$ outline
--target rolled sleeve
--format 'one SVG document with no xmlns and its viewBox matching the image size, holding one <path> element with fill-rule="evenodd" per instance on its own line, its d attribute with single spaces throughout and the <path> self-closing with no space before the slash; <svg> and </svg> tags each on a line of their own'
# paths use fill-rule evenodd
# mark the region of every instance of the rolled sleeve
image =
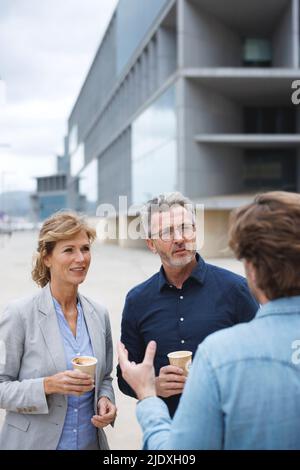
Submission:
<svg viewBox="0 0 300 470">
<path fill-rule="evenodd" d="M 218 384 L 204 347 L 201 345 L 198 349 L 186 385 L 173 421 L 170 418 L 167 407 L 160 399 L 151 397 L 139 402 L 137 408 L 137 418 L 143 430 L 144 436 L 143 441 L 145 449 L 185 450 L 192 450 L 196 449 L 203 450 L 221 449 L 223 444 L 223 416 L 220 401 Z"/>
</svg>

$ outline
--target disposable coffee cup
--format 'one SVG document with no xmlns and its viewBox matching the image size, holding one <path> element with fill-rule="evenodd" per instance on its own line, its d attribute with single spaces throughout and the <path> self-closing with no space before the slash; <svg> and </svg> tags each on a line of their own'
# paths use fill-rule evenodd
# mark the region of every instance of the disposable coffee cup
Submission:
<svg viewBox="0 0 300 470">
<path fill-rule="evenodd" d="M 184 375 L 188 375 L 192 360 L 192 352 L 190 351 L 173 351 L 175 352 L 170 352 L 167 356 L 169 360 L 170 364 L 181 368 L 184 372 Z"/>
<path fill-rule="evenodd" d="M 74 370 L 79 370 L 90 375 L 91 375 L 93 379 L 95 376 L 96 366 L 97 362 L 97 358 L 90 356 L 80 356 L 73 358 L 71 362 Z"/>
</svg>

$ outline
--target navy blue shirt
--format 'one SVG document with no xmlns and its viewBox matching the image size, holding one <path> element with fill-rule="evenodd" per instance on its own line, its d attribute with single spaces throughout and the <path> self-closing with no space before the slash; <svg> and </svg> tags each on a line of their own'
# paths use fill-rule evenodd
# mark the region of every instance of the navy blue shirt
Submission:
<svg viewBox="0 0 300 470">
<path fill-rule="evenodd" d="M 122 317 L 121 340 L 125 345 L 129 354 L 129 360 L 139 363 L 143 360 L 146 346 L 150 340 L 155 340 L 157 344 L 157 350 L 154 363 L 156 375 L 158 377 L 160 368 L 169 364 L 167 353 L 178 350 L 189 350 L 195 353 L 198 345 L 210 334 L 218 330 L 253 319 L 259 307 L 249 291 L 246 280 L 242 277 L 227 270 L 205 263 L 200 256 L 196 254 L 197 264 L 190 276 L 184 283 L 181 289 L 169 284 L 166 278 L 163 267 L 149 279 L 132 289 L 127 295 Z M 171 416 L 174 416 L 181 395 L 177 395 L 167 398 L 163 398 L 167 405 Z M 124 380 L 118 367 L 117 371 L 119 388 L 123 393 L 135 397 L 134 393 Z"/>
</svg>

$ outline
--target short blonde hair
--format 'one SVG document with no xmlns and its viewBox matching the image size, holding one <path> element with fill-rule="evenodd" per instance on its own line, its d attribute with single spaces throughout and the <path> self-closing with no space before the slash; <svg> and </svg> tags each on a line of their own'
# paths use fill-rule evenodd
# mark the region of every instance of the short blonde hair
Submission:
<svg viewBox="0 0 300 470">
<path fill-rule="evenodd" d="M 43 224 L 39 233 L 37 253 L 36 252 L 32 273 L 32 279 L 41 287 L 45 287 L 50 280 L 50 269 L 45 265 L 44 260 L 46 256 L 51 254 L 57 242 L 63 240 L 69 239 L 83 230 L 85 231 L 90 242 L 93 242 L 96 237 L 96 231 L 88 225 L 84 218 L 74 212 L 68 211 L 66 212 L 58 212 L 48 218 Z"/>
</svg>

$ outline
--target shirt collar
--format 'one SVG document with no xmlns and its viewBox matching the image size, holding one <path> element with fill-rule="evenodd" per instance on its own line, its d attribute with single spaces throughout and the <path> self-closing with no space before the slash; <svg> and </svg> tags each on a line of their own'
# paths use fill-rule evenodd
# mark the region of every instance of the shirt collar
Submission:
<svg viewBox="0 0 300 470">
<path fill-rule="evenodd" d="M 52 296 L 53 301 L 55 309 L 58 314 L 63 316 L 64 318 L 64 314 L 61 307 L 60 303 Z M 82 310 L 81 305 L 79 299 L 77 299 L 77 309 L 79 316 L 82 312 Z"/>
<path fill-rule="evenodd" d="M 258 318 L 270 315 L 282 315 L 300 313 L 300 296 L 295 296 L 291 297 L 286 297 L 273 300 L 268 302 L 260 307 L 255 317 Z"/>
<path fill-rule="evenodd" d="M 201 256 L 200 256 L 197 252 L 195 256 L 196 258 L 197 264 L 194 268 L 189 278 L 193 278 L 194 279 L 200 284 L 204 284 L 204 282 L 207 266 L 205 262 Z M 167 285 L 168 286 L 170 285 L 166 277 L 163 266 L 161 266 L 159 273 L 159 290 L 160 292 L 163 288 L 163 287 Z"/>
</svg>

